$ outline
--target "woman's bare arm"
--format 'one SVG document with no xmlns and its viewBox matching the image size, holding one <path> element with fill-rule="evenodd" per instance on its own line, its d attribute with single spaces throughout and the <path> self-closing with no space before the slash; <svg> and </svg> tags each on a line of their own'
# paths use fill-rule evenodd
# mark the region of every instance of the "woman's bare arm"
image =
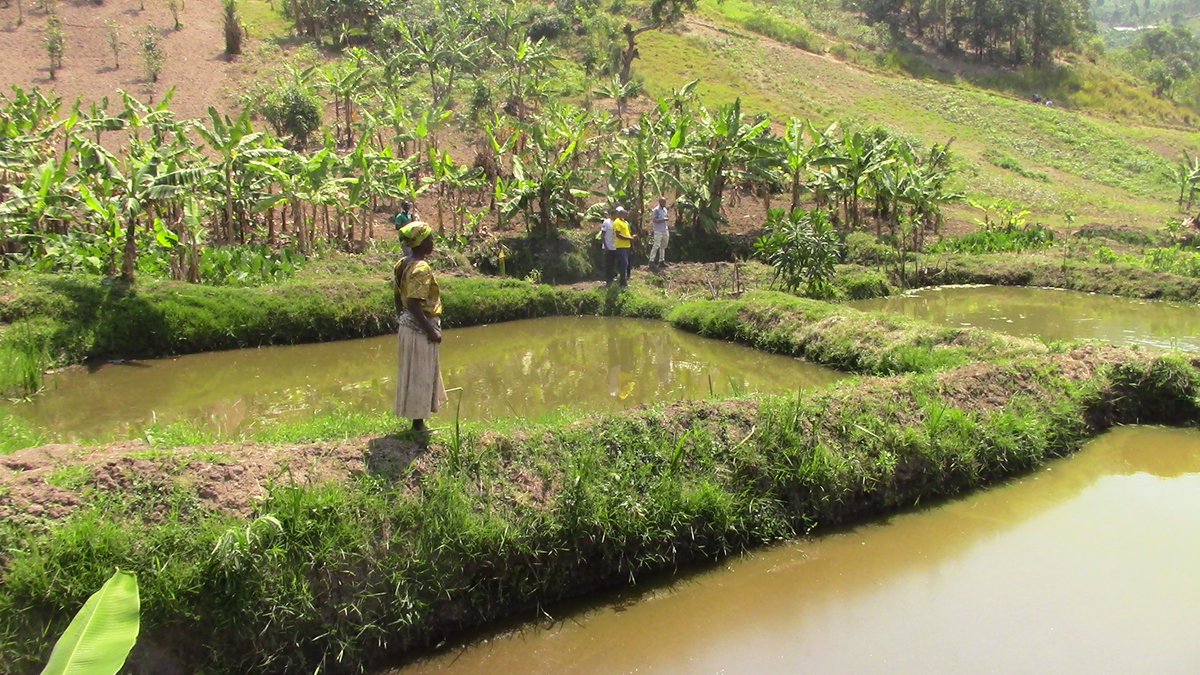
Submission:
<svg viewBox="0 0 1200 675">
<path fill-rule="evenodd" d="M 419 298 L 409 298 L 407 301 L 407 309 L 414 317 L 431 342 L 440 343 L 442 338 L 440 329 L 435 325 L 425 313 Z"/>
</svg>

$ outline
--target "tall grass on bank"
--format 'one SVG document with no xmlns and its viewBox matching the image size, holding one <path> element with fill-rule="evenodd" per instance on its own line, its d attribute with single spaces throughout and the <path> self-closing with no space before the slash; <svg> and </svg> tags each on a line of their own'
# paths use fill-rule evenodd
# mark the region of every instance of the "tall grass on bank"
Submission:
<svg viewBox="0 0 1200 675">
<path fill-rule="evenodd" d="M 29 425 L 3 408 L 0 408 L 0 456 L 9 454 L 17 450 L 38 445 L 47 441 L 45 434 Z"/>
<path fill-rule="evenodd" d="M 700 401 L 506 433 L 466 431 L 455 463 L 445 445 L 434 442 L 420 468 L 371 469 L 342 483 L 276 484 L 254 514 L 241 519 L 199 509 L 187 480 L 90 497 L 74 516 L 55 526 L 31 530 L 7 521 L 0 525 L 0 645 L 8 672 L 24 672 L 42 661 L 54 636 L 79 604 L 114 567 L 136 572 L 143 586 L 143 630 L 132 661 L 177 667 L 188 672 L 351 672 L 380 656 L 435 642 L 451 632 L 534 606 L 770 541 L 959 493 L 1071 451 L 1108 425 L 1126 422 L 1197 423 L 1200 374 L 1185 358 L 1129 360 L 1079 382 L 1079 372 L 1039 358 L 974 367 L 959 381 L 954 371 L 883 379 L 869 378 L 817 393 L 731 401 Z M 987 391 L 965 386 L 982 378 L 1010 395 L 998 407 Z"/>
<path fill-rule="evenodd" d="M 27 395 L 37 392 L 43 386 L 45 370 L 51 366 L 52 362 L 48 348 L 35 339 L 26 339 L 4 340 L 0 337 L 0 395 Z"/>
<path fill-rule="evenodd" d="M 699 301 L 681 304 L 670 312 L 667 318 L 673 325 L 703 335 L 741 342 L 764 350 L 801 357 L 816 363 L 854 372 L 880 375 L 944 370 L 975 361 L 991 361 L 1045 353 L 1045 347 L 1039 343 L 971 328 L 945 328 L 900 316 L 869 313 L 818 301 L 770 292 L 755 292 L 737 300 Z"/>
<path fill-rule="evenodd" d="M 12 298 L 0 308 L 0 321 L 10 325 L 0 337 L 0 346 L 27 349 L 31 365 L 44 348 L 48 363 L 67 364 L 100 357 L 150 357 L 267 345 L 305 343 L 381 335 L 395 329 L 395 307 L 388 279 L 377 275 L 362 275 L 291 280 L 272 287 L 214 287 L 155 280 L 127 288 L 86 277 L 23 274 L 12 290 Z M 670 304 L 666 299 L 646 294 L 560 288 L 509 279 L 477 277 L 448 277 L 442 283 L 448 328 L 560 314 L 614 314 L 647 318 L 660 318 Z M 27 337 L 22 341 L 8 338 L 18 334 Z"/>
</svg>

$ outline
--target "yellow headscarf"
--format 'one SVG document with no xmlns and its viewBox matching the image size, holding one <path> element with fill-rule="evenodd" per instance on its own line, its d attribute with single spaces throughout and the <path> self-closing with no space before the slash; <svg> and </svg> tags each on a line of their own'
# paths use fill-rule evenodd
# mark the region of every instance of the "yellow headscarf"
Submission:
<svg viewBox="0 0 1200 675">
<path fill-rule="evenodd" d="M 399 238 L 411 248 L 415 248 L 423 243 L 432 233 L 431 227 L 420 221 L 416 221 L 401 228 L 398 233 Z"/>
</svg>

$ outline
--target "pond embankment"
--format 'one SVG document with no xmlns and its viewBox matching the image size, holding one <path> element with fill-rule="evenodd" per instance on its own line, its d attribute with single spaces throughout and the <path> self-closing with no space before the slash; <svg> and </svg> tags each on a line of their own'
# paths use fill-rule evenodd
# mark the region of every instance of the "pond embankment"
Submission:
<svg viewBox="0 0 1200 675">
<path fill-rule="evenodd" d="M 468 281 L 477 292 L 463 301 L 499 314 L 510 293 L 534 293 L 535 307 L 558 308 L 586 297 L 600 310 L 653 310 L 690 329 L 797 355 L 865 375 L 825 390 L 759 398 L 677 403 L 544 425 L 502 424 L 443 432 L 426 447 L 402 435 L 379 434 L 340 442 L 187 448 L 110 447 L 44 467 L 38 458 L 53 450 L 25 450 L 0 461 L 0 504 L 11 510 L 1 526 L 0 645 L 6 671 L 21 672 L 36 665 L 72 612 L 117 567 L 139 573 L 145 621 L 134 661 L 155 672 L 352 671 L 381 657 L 435 642 L 456 631 L 552 601 L 827 526 L 885 513 L 985 485 L 1076 449 L 1089 437 L 1117 423 L 1138 422 L 1191 425 L 1200 420 L 1200 363 L 1177 355 L 1156 355 L 1114 347 L 1046 345 L 972 329 L 944 328 L 771 293 L 668 307 L 633 293 L 611 299 L 599 292 Z M 38 516 L 20 501 L 35 471 L 56 472 L 60 499 Z"/>
</svg>

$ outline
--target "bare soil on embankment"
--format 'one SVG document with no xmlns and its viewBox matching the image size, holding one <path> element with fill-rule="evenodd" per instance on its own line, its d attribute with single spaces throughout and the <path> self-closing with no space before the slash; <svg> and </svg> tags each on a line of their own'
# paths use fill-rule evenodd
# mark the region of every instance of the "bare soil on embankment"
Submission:
<svg viewBox="0 0 1200 675">
<path fill-rule="evenodd" d="M 187 500 L 200 510 L 248 518 L 273 486 L 348 481 L 366 475 L 404 482 L 409 489 L 419 489 L 421 479 L 449 455 L 448 438 L 436 435 L 427 443 L 403 434 L 301 444 L 270 444 L 244 442 L 166 449 L 153 447 L 142 441 L 127 441 L 92 447 L 56 444 L 22 450 L 0 459 L 0 518 L 35 526 L 63 519 L 96 499 L 113 498 L 131 503 L 164 504 L 173 496 Z M 950 405 L 972 415 L 1000 411 L 1014 395 L 1044 398 L 1038 376 L 1032 371 L 1001 364 L 973 363 L 938 375 L 936 393 Z M 755 405 L 747 400 L 720 402 L 678 402 L 665 407 L 631 412 L 657 424 L 677 426 L 684 424 L 739 426 L 709 430 L 734 441 L 753 433 Z M 868 378 L 813 394 L 827 398 L 827 409 L 872 409 L 873 402 L 900 415 L 895 421 L 900 426 L 921 425 L 920 405 L 894 405 L 913 396 L 905 376 Z M 1047 356 L 1047 366 L 1074 382 L 1090 380 L 1102 366 L 1146 358 L 1147 354 L 1115 346 L 1083 345 L 1065 353 Z M 504 497 L 539 506 L 552 502 L 560 486 L 549 485 L 516 465 L 509 468 Z M 553 429 L 545 428 L 517 438 L 503 439 L 489 431 L 478 440 L 482 446 L 526 442 Z M 583 418 L 572 425 L 599 425 L 600 418 Z M 149 521 L 155 518 L 154 508 L 141 511 Z M 825 431 L 834 437 L 841 432 L 833 427 Z"/>
</svg>

